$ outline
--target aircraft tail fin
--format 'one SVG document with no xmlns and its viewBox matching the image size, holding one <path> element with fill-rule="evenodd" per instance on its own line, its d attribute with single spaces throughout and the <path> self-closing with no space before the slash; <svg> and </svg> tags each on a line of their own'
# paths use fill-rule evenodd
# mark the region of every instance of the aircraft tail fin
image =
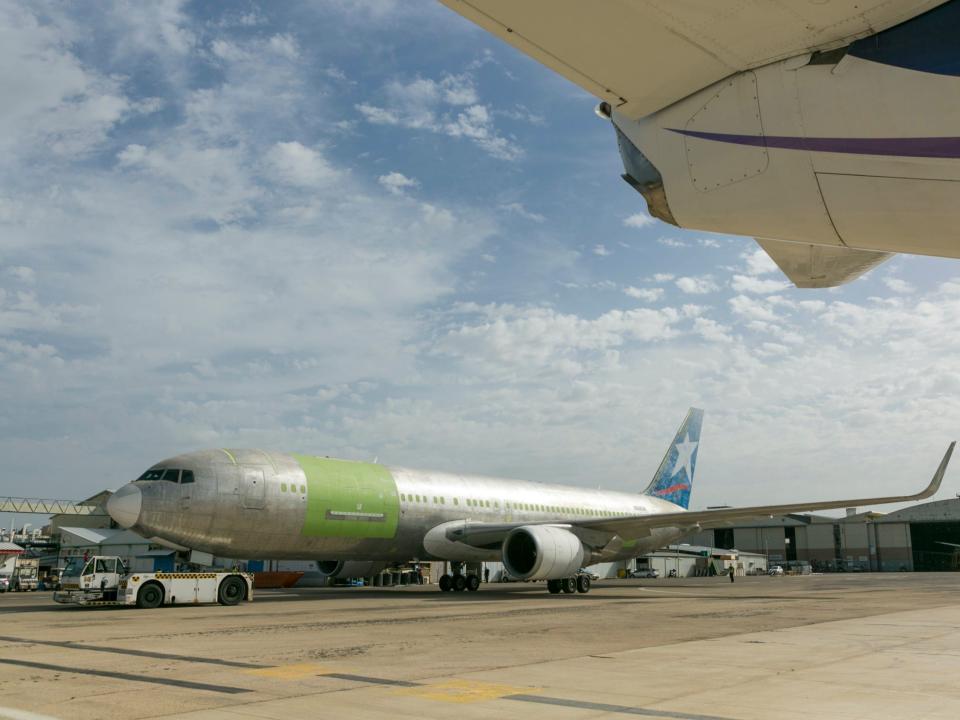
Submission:
<svg viewBox="0 0 960 720">
<path fill-rule="evenodd" d="M 704 411 L 697 408 L 690 408 L 684 420 L 673 439 L 655 475 L 643 494 L 664 499 L 685 509 L 688 508 L 694 475 Z"/>
</svg>

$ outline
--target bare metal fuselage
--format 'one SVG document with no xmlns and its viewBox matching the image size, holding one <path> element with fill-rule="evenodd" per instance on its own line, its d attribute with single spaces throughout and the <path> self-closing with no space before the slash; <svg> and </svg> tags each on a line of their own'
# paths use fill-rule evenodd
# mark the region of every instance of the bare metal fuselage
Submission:
<svg viewBox="0 0 960 720">
<path fill-rule="evenodd" d="M 209 450 L 173 457 L 158 464 L 152 469 L 175 468 L 192 471 L 192 483 L 144 479 L 127 485 L 117 493 L 118 505 L 136 494 L 138 503 L 124 524 L 147 537 L 224 557 L 316 560 L 321 559 L 405 561 L 413 558 L 459 560 L 500 559 L 500 548 L 424 547 L 425 536 L 433 527 L 453 521 L 497 523 L 557 523 L 682 510 L 674 504 L 649 496 L 495 478 L 413 470 L 252 450 Z M 624 538 L 593 561 L 635 557 L 660 547 L 680 537 L 676 530 L 663 529 L 641 538 Z"/>
</svg>

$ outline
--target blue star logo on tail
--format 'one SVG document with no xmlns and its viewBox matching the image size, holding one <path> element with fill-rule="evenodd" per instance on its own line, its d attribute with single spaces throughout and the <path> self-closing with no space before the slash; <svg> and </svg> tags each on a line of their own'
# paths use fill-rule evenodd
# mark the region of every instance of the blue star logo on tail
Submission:
<svg viewBox="0 0 960 720">
<path fill-rule="evenodd" d="M 703 415 L 703 411 L 692 407 L 674 438 L 673 442 L 667 452 L 645 494 L 660 498 L 684 508 L 688 507 L 694 474 Z"/>
</svg>

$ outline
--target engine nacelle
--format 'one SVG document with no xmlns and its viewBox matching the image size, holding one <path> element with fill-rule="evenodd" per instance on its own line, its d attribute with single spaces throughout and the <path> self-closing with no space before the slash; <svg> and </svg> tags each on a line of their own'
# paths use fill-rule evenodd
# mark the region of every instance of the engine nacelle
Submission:
<svg viewBox="0 0 960 720">
<path fill-rule="evenodd" d="M 330 579 L 341 578 L 351 578 L 368 577 L 379 574 L 389 563 L 378 561 L 329 561 L 317 561 L 318 572 L 323 576 Z"/>
<path fill-rule="evenodd" d="M 538 580 L 557 579 L 571 576 L 587 563 L 591 554 L 583 545 L 578 537 L 565 528 L 546 525 L 532 525 L 518 527 L 510 532 L 504 540 L 502 547 L 502 561 L 510 575 L 522 580 Z"/>
</svg>

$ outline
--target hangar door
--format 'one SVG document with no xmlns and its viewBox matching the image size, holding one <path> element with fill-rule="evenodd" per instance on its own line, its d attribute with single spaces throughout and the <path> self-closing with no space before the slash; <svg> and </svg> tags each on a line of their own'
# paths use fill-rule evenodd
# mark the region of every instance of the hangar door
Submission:
<svg viewBox="0 0 960 720">
<path fill-rule="evenodd" d="M 960 547 L 954 547 L 945 543 L 960 545 L 960 522 L 911 522 L 910 529 L 914 571 L 953 571 L 960 570 Z"/>
</svg>

